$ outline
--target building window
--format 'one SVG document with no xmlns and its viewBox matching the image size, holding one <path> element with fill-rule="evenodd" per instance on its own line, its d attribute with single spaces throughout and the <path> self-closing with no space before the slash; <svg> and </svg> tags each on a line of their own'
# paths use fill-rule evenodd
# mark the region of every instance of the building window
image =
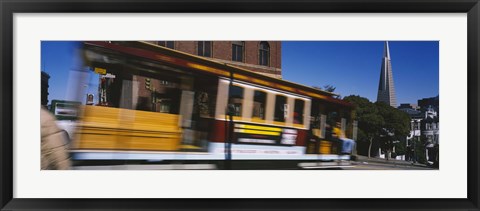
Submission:
<svg viewBox="0 0 480 211">
<path fill-rule="evenodd" d="M 242 106 L 243 100 L 244 90 L 242 87 L 236 86 L 231 86 L 229 90 L 229 102 L 232 106 L 233 104 L 233 116 L 242 116 Z"/>
<path fill-rule="evenodd" d="M 157 45 L 169 48 L 174 49 L 174 41 L 157 41 Z"/>
<path fill-rule="evenodd" d="M 199 56 L 210 57 L 212 57 L 212 42 L 210 41 L 198 41 L 197 50 Z"/>
<path fill-rule="evenodd" d="M 265 119 L 265 115 L 266 101 L 267 94 L 266 93 L 261 91 L 255 90 L 254 93 L 254 97 L 253 110 L 252 117 L 254 118 Z"/>
<path fill-rule="evenodd" d="M 288 109 L 287 98 L 284 96 L 280 95 L 276 95 L 275 103 L 274 120 L 274 121 L 281 122 L 285 122 L 285 120 L 287 116 Z"/>
<path fill-rule="evenodd" d="M 268 42 L 260 42 L 259 51 L 259 63 L 260 65 L 269 66 L 270 50 L 270 48 Z"/>
<path fill-rule="evenodd" d="M 304 106 L 305 102 L 303 100 L 297 99 L 295 100 L 294 115 L 294 123 L 297 124 L 303 124 L 304 110 Z"/>
<path fill-rule="evenodd" d="M 232 43 L 232 61 L 244 62 L 244 54 L 245 42 L 239 41 L 235 41 L 233 42 Z"/>
</svg>

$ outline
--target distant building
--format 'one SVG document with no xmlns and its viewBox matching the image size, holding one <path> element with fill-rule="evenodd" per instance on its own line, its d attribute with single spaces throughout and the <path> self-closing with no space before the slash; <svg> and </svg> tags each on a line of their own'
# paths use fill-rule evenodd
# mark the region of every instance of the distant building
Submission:
<svg viewBox="0 0 480 211">
<path fill-rule="evenodd" d="M 210 58 L 211 60 L 232 65 L 276 78 L 282 78 L 281 63 L 281 41 L 147 41 L 150 43 L 195 55 Z"/>
<path fill-rule="evenodd" d="M 421 111 L 418 110 L 419 107 L 415 104 L 401 104 L 398 108 L 398 109 L 407 113 L 411 116 L 410 117 L 418 115 L 421 115 Z"/>
<path fill-rule="evenodd" d="M 431 107 L 432 108 L 437 112 L 439 111 L 439 96 L 435 96 L 437 97 L 425 98 L 418 100 L 418 105 L 422 111 L 425 111 Z"/>
<path fill-rule="evenodd" d="M 418 99 L 419 110 L 409 107 L 408 104 L 402 104 L 399 109 L 409 114 L 411 118 L 411 128 L 410 135 L 406 137 L 407 153 L 406 160 L 414 160 L 418 161 L 418 158 L 414 154 L 417 148 L 420 147 L 424 148 L 427 161 L 431 164 L 438 162 L 439 134 L 439 97 L 437 97 Z"/>
<path fill-rule="evenodd" d="M 50 78 L 49 74 L 43 71 L 41 71 L 41 105 L 46 106 L 47 106 L 48 102 L 48 98 L 49 92 L 48 93 L 49 85 L 49 78 Z"/>
<path fill-rule="evenodd" d="M 383 54 L 381 70 L 379 84 L 377 99 L 377 102 L 383 102 L 391 106 L 396 108 L 397 106 L 395 90 L 394 85 L 392 68 L 390 54 L 389 50 L 388 41 L 386 41 L 384 47 L 384 52 Z"/>
<path fill-rule="evenodd" d="M 421 115 L 421 111 L 415 109 L 409 108 L 399 108 L 399 110 L 403 111 L 410 115 L 410 117 L 414 116 Z"/>
<path fill-rule="evenodd" d="M 407 112 L 411 118 L 410 130 L 410 134 L 407 138 L 406 146 L 413 146 L 414 143 L 412 142 L 415 140 L 420 140 L 422 126 L 421 125 L 421 121 L 423 120 L 423 116 L 421 112 L 414 110 L 417 112 Z M 410 111 L 412 110 L 408 110 L 406 111 Z M 406 110 L 401 110 L 404 111 Z"/>
<path fill-rule="evenodd" d="M 419 106 L 416 104 L 403 103 L 397 108 L 400 109 L 412 109 L 416 110 L 419 109 Z"/>
<path fill-rule="evenodd" d="M 422 117 L 421 113 L 417 114 L 413 114 L 413 115 L 409 114 L 411 118 L 410 133 L 406 138 L 406 147 L 405 160 L 412 161 L 417 160 L 416 156 L 414 159 L 414 152 L 417 147 L 418 143 L 420 143 L 421 137 L 421 125 Z"/>
<path fill-rule="evenodd" d="M 431 107 L 429 107 L 424 113 L 424 117 L 422 121 L 422 135 L 426 141 L 427 145 L 432 145 L 439 144 L 439 136 L 438 138 L 439 132 L 439 120 L 438 113 Z"/>
</svg>

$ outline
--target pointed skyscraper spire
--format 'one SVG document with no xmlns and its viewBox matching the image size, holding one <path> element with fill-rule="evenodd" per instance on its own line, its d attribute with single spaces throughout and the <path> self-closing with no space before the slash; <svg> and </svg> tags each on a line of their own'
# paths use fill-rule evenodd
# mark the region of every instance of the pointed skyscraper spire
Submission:
<svg viewBox="0 0 480 211">
<path fill-rule="evenodd" d="M 389 50 L 388 41 L 385 41 L 384 50 L 383 57 L 385 57 L 389 59 L 390 59 L 390 54 Z"/>
<path fill-rule="evenodd" d="M 377 102 L 384 102 L 389 105 L 393 107 L 396 107 L 396 97 L 393 78 L 391 62 L 388 41 L 385 41 L 384 47 L 384 51 L 383 55 L 382 62 L 380 77 L 378 93 L 377 98 Z"/>
</svg>

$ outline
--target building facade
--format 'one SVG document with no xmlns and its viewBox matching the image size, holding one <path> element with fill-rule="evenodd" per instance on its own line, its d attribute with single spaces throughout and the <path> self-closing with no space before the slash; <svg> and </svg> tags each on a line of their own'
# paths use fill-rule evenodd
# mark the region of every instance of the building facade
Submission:
<svg viewBox="0 0 480 211">
<path fill-rule="evenodd" d="M 429 163 L 433 163 L 438 161 L 439 134 L 439 117 L 437 112 L 432 108 L 434 107 L 429 107 L 424 113 L 424 118 L 421 123 L 422 136 L 422 140 L 423 140 L 425 144 L 426 154 L 426 158 Z"/>
<path fill-rule="evenodd" d="M 392 68 L 390 55 L 388 41 L 386 41 L 384 45 L 384 50 L 383 54 L 381 70 L 379 84 L 377 99 L 377 102 L 383 102 L 391 106 L 396 108 L 397 106 L 394 84 Z"/>
<path fill-rule="evenodd" d="M 48 98 L 49 92 L 48 93 L 49 85 L 49 78 L 50 78 L 49 74 L 43 71 L 41 71 L 41 105 L 46 106 L 47 106 L 48 102 Z"/>
<path fill-rule="evenodd" d="M 439 96 L 435 97 L 418 100 L 418 107 L 416 108 L 404 106 L 399 107 L 399 109 L 409 114 L 411 118 L 411 128 L 410 135 L 406 139 L 406 144 L 407 150 L 405 159 L 411 161 L 416 162 L 421 160 L 420 157 L 419 151 L 423 151 L 424 157 L 427 163 L 433 165 L 438 165 L 439 161 L 439 111 L 438 113 L 439 105 Z"/>
<path fill-rule="evenodd" d="M 147 41 L 150 43 L 180 51 L 190 54 L 208 58 L 214 61 L 224 63 L 249 70 L 276 78 L 281 78 L 281 41 Z"/>
</svg>

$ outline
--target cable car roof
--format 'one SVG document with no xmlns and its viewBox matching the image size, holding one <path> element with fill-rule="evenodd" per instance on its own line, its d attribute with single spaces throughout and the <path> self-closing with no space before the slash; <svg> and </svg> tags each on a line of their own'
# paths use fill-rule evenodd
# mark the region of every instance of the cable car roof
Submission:
<svg viewBox="0 0 480 211">
<path fill-rule="evenodd" d="M 244 68 L 238 67 L 233 65 L 212 60 L 208 58 L 194 55 L 142 41 L 87 41 L 83 43 L 87 46 L 95 46 L 109 49 L 134 56 L 142 57 L 191 69 L 202 71 L 207 73 L 234 79 L 260 85 L 274 88 L 330 102 L 350 107 L 354 105 L 334 97 L 339 95 L 337 94 L 321 90 L 289 81 L 268 76 Z"/>
</svg>

